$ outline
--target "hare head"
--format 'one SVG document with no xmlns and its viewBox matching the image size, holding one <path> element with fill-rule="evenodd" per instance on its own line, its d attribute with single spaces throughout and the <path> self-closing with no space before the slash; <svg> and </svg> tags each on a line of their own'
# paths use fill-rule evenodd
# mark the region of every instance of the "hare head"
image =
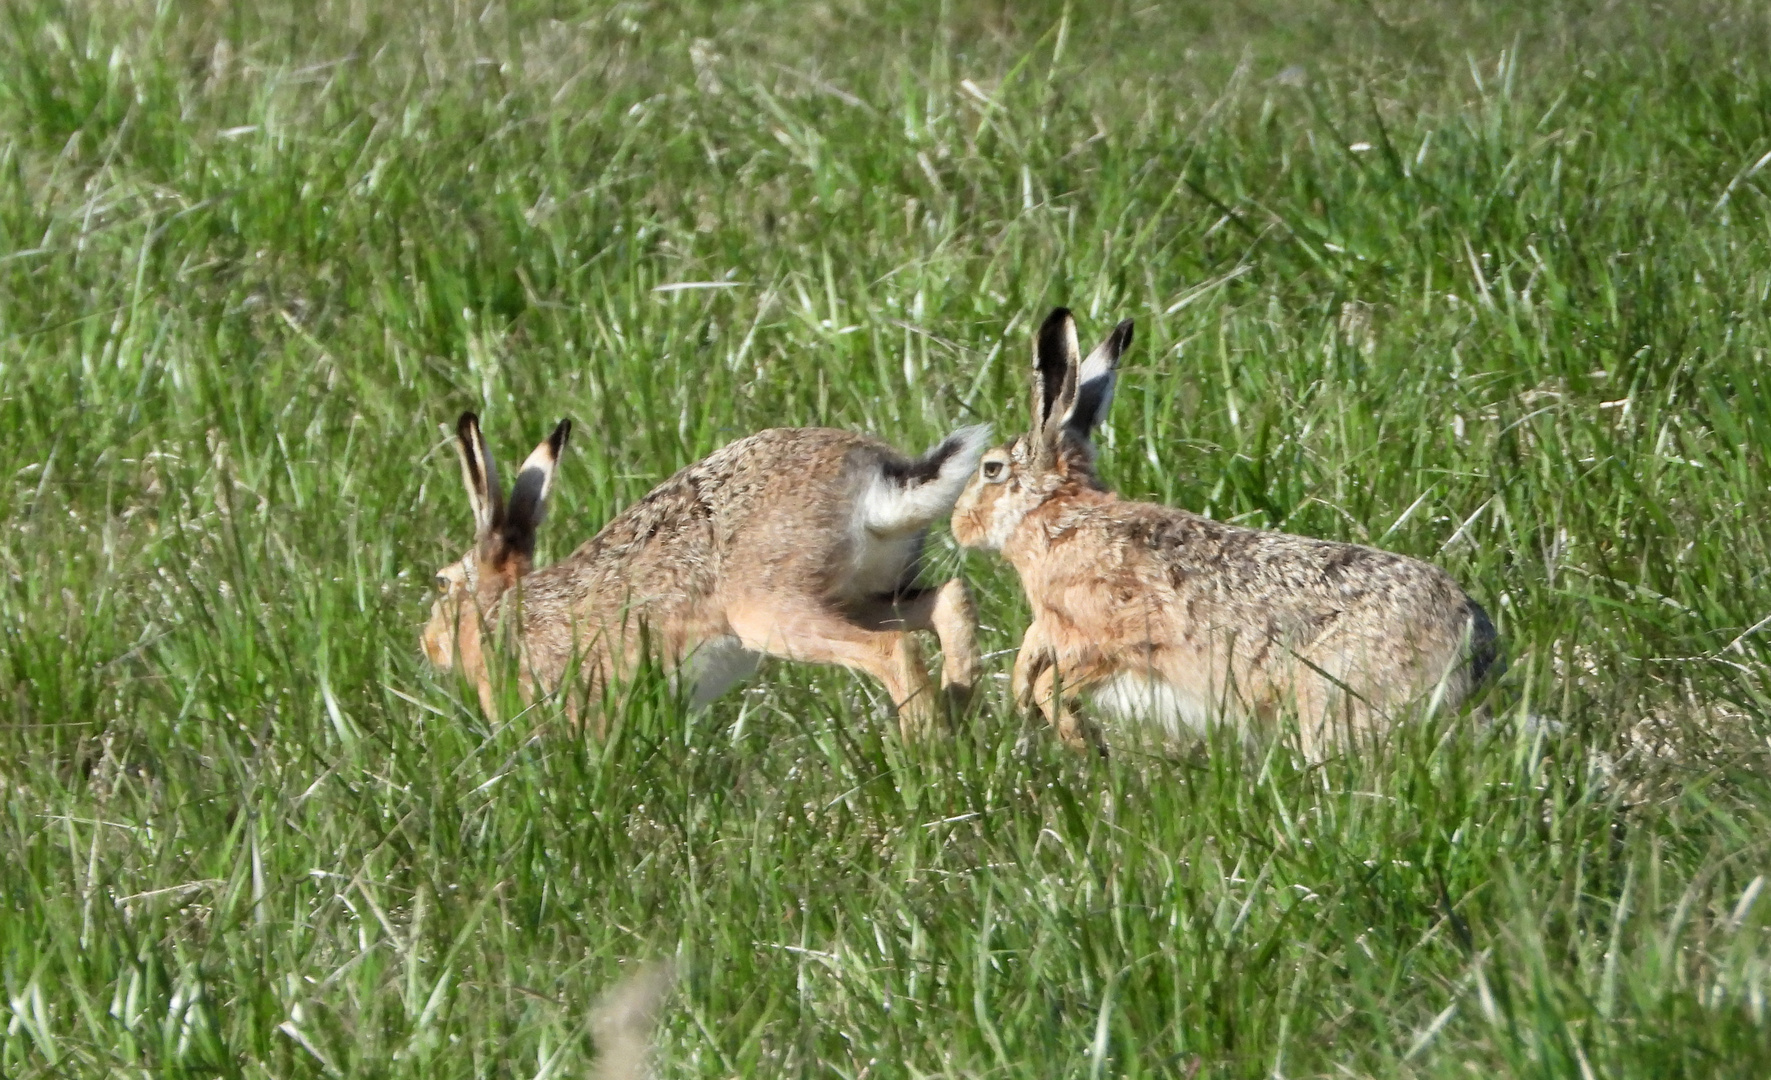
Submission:
<svg viewBox="0 0 1771 1080">
<path fill-rule="evenodd" d="M 987 451 L 953 511 L 952 528 L 955 539 L 964 546 L 999 551 L 1026 515 L 1061 492 L 1083 489 L 1099 490 L 1091 433 L 1105 418 L 1113 395 L 1118 361 L 1133 339 L 1133 320 L 1124 320 L 1084 359 L 1080 353 L 1074 318 L 1067 309 L 1057 308 L 1045 320 L 1035 336 L 1031 428 L 1009 444 Z"/>
<path fill-rule="evenodd" d="M 461 559 L 441 569 L 435 577 L 439 593 L 422 636 L 422 647 L 433 664 L 446 671 L 455 665 L 458 655 L 470 669 L 480 664 L 479 637 L 481 620 L 493 612 L 502 596 L 532 569 L 536 531 L 543 518 L 559 459 L 571 430 L 571 421 L 563 419 L 523 463 L 506 498 L 475 413 L 465 412 L 457 423 L 457 447 L 475 524 L 475 543 Z"/>
</svg>

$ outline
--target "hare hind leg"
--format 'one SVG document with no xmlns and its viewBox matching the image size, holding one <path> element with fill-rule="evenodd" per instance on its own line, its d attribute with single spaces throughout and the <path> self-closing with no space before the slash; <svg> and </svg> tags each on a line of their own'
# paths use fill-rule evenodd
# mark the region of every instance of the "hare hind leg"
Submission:
<svg viewBox="0 0 1771 1080">
<path fill-rule="evenodd" d="M 932 631 L 938 639 L 942 653 L 941 690 L 951 705 L 962 706 L 968 701 L 975 687 L 981 662 L 976 642 L 977 618 L 975 606 L 964 580 L 953 578 L 937 588 L 920 590 L 888 599 L 881 599 L 861 605 L 854 613 L 855 620 L 865 628 L 876 630 Z"/>
<path fill-rule="evenodd" d="M 1344 679 L 1321 669 L 1312 669 L 1295 675 L 1291 681 L 1290 692 L 1284 704 L 1295 711 L 1302 754 L 1308 762 L 1322 762 L 1337 753 L 1355 749 L 1385 726 L 1388 718 L 1375 705 L 1355 692 Z"/>
<path fill-rule="evenodd" d="M 871 675 L 882 683 L 898 711 L 901 733 L 909 741 L 933 728 L 934 712 L 930 682 L 914 638 L 902 629 L 875 630 L 861 625 L 815 601 L 801 599 L 798 603 L 738 604 L 727 611 L 729 625 L 745 649 L 793 661 L 839 665 Z"/>
</svg>

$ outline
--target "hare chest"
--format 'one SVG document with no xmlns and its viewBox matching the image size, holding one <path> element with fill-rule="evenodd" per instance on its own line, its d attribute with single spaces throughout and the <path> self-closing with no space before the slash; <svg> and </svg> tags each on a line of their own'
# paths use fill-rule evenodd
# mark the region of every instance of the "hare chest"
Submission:
<svg viewBox="0 0 1771 1080">
<path fill-rule="evenodd" d="M 1186 735 L 1206 736 L 1217 713 L 1208 697 L 1173 684 L 1151 673 L 1120 672 L 1095 688 L 1090 696 L 1091 704 L 1108 719 L 1125 724 L 1156 724 L 1172 739 Z"/>
</svg>

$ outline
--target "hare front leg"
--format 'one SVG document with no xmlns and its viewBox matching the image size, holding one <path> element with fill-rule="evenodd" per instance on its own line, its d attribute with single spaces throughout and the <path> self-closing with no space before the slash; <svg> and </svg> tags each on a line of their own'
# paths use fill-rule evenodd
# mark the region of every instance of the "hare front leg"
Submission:
<svg viewBox="0 0 1771 1080">
<path fill-rule="evenodd" d="M 884 685 L 898 712 L 902 736 L 909 741 L 933 728 L 934 714 L 930 682 L 914 637 L 902 630 L 871 630 L 827 609 L 813 600 L 797 602 L 735 605 L 727 611 L 729 625 L 745 649 L 800 662 L 836 664 L 871 675 Z"/>
<path fill-rule="evenodd" d="M 887 600 L 874 600 L 858 606 L 851 612 L 856 622 L 870 630 L 932 631 L 936 634 L 942 653 L 941 689 L 949 704 L 957 710 L 968 702 L 975 687 L 981 661 L 976 642 L 977 615 L 969 590 L 961 578 L 952 578 L 939 588 L 921 590 Z"/>
<path fill-rule="evenodd" d="M 977 618 L 975 605 L 966 584 L 960 578 L 952 578 L 937 591 L 931 621 L 942 650 L 942 690 L 955 706 L 962 706 L 970 699 L 976 684 L 980 658 L 976 642 Z"/>
<path fill-rule="evenodd" d="M 1037 707 L 1067 747 L 1077 750 L 1097 749 L 1104 753 L 1104 744 L 1095 730 L 1071 708 L 1070 704 L 1084 687 L 1087 676 L 1077 665 L 1063 662 L 1046 638 L 1037 620 L 1029 629 L 1017 654 L 1011 676 L 1011 690 L 1018 707 L 1026 711 Z"/>
</svg>

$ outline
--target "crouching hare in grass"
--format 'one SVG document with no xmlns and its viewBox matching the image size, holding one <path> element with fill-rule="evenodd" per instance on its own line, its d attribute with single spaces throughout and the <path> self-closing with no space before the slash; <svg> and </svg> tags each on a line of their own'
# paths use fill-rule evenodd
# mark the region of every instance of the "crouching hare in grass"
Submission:
<svg viewBox="0 0 1771 1080">
<path fill-rule="evenodd" d="M 521 465 L 506 499 L 475 415 L 467 412 L 458 422 L 458 447 L 476 528 L 474 548 L 436 576 L 440 592 L 422 636 L 425 653 L 438 668 L 459 667 L 476 685 L 487 714 L 494 715 L 492 634 L 509 636 L 523 696 L 557 690 L 572 671 L 586 693 L 632 670 L 646 644 L 699 707 L 754 671 L 761 655 L 848 667 L 878 678 L 892 699 L 906 738 L 929 728 L 937 705 L 912 631 L 932 630 L 941 644 L 943 696 L 959 701 L 968 696 L 976 678 L 975 610 L 962 580 L 923 590 L 915 580 L 928 526 L 948 513 L 988 442 L 987 427 L 963 428 L 915 460 L 864 435 L 825 429 L 770 429 L 736 441 L 663 482 L 561 562 L 531 573 L 535 536 L 571 424 L 563 420 Z"/>
<path fill-rule="evenodd" d="M 1126 319 L 1085 359 L 1080 356 L 1074 320 L 1060 308 L 1045 320 L 1036 337 L 1031 431 L 987 454 L 954 508 L 953 533 L 963 546 L 999 551 L 1018 572 L 1034 615 L 1013 665 L 1012 690 L 1022 709 L 1037 706 L 1067 744 L 1080 747 L 1099 737 L 1070 708 L 1071 699 L 1086 692 L 1099 712 L 1116 719 L 1155 723 L 1173 737 L 1223 720 L 1244 732 L 1295 710 L 1306 755 L 1319 760 L 1340 740 L 1382 729 L 1397 711 L 1417 702 L 1455 706 L 1478 684 L 1497 657 L 1496 633 L 1486 613 L 1442 569 L 1372 548 L 1227 525 L 1177 508 L 1121 499 L 1099 482 L 1091 436 L 1112 402 L 1118 360 L 1132 340 L 1132 322 Z"/>
</svg>

